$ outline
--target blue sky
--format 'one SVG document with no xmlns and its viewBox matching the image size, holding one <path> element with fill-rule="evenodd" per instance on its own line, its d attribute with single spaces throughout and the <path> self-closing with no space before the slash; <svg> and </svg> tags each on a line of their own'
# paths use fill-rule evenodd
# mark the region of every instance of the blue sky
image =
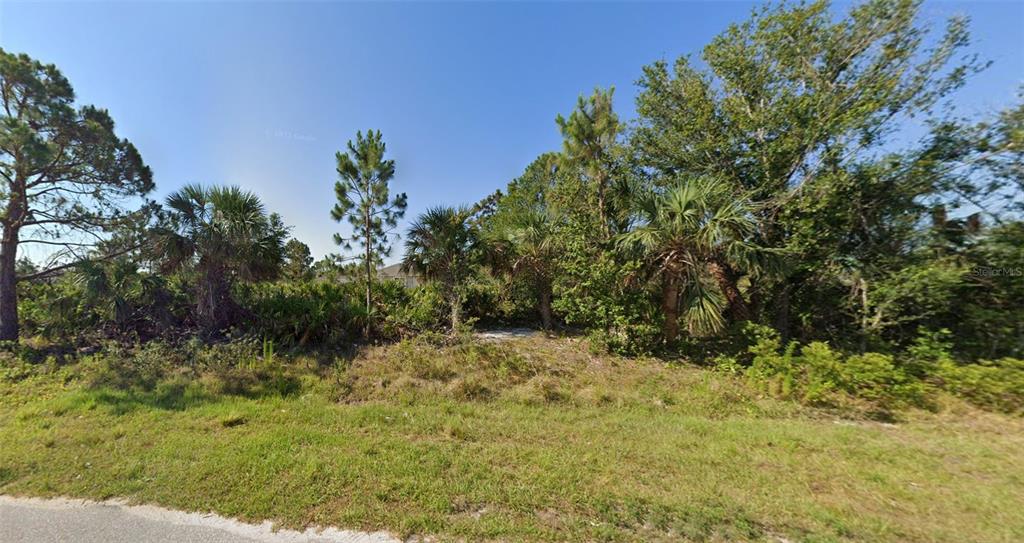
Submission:
<svg viewBox="0 0 1024 543">
<path fill-rule="evenodd" d="M 133 141 L 154 171 L 158 198 L 188 182 L 236 184 L 258 193 L 271 211 L 279 212 L 317 257 L 335 250 L 330 235 L 341 227 L 328 217 L 333 201 L 334 155 L 357 130 L 381 129 L 398 166 L 394 189 L 410 194 L 406 223 L 427 207 L 441 203 L 470 203 L 503 186 L 540 153 L 561 147 L 554 115 L 570 111 L 578 95 L 599 86 L 616 86 L 616 107 L 623 118 L 632 119 L 635 83 L 645 63 L 696 53 L 731 22 L 745 20 L 754 4 L 739 2 L 687 3 L 240 3 L 27 3 L 0 1 L 0 47 L 57 64 L 74 85 L 80 101 L 110 109 L 121 134 Z M 973 17 L 974 50 L 995 63 L 955 98 L 962 114 L 980 114 L 1009 104 L 1024 80 L 1024 2 L 932 2 L 924 4 L 923 18 L 936 22 L 959 12 Z"/>
</svg>

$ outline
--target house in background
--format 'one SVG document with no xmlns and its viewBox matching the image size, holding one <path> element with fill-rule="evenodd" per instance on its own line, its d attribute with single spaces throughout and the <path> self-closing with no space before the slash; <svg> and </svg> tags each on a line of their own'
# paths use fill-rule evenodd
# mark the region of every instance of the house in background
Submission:
<svg viewBox="0 0 1024 543">
<path fill-rule="evenodd" d="M 391 265 L 382 267 L 377 270 L 377 278 L 382 281 L 391 280 L 397 280 L 402 283 L 405 288 L 412 288 L 423 284 L 421 278 L 411 272 L 407 273 L 401 270 L 401 263 L 397 263 Z"/>
</svg>

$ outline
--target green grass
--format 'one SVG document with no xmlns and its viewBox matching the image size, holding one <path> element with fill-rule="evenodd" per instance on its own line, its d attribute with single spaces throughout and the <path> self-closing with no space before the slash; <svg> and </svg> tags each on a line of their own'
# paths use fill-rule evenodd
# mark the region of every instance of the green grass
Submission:
<svg viewBox="0 0 1024 543">
<path fill-rule="evenodd" d="M 733 378 L 690 367 L 666 367 L 662 362 L 596 357 L 568 340 L 531 340 L 507 346 L 467 346 L 439 349 L 415 343 L 369 350 L 340 370 L 301 373 L 310 361 L 299 359 L 288 365 L 303 383 L 292 395 L 227 395 L 201 378 L 176 377 L 149 390 L 128 390 L 90 385 L 86 373 L 65 369 L 0 383 L 0 494 L 121 498 L 187 510 L 211 511 L 247 520 L 275 519 L 282 526 L 330 525 L 436 536 L 439 540 L 558 541 L 910 541 L 1022 541 L 1024 531 L 1024 425 L 1020 419 L 981 412 L 951 400 L 940 413 L 908 412 L 897 425 L 848 418 L 756 396 Z"/>
</svg>

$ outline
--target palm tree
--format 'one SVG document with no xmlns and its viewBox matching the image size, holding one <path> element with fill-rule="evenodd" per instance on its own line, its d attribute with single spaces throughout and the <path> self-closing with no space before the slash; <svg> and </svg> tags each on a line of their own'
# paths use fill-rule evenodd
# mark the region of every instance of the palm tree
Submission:
<svg viewBox="0 0 1024 543">
<path fill-rule="evenodd" d="M 725 184 L 712 178 L 700 178 L 693 181 L 681 183 L 662 192 L 648 193 L 639 199 L 635 208 L 642 225 L 618 237 L 619 247 L 640 249 L 649 264 L 649 269 L 662 279 L 662 306 L 664 313 L 663 340 L 672 343 L 678 336 L 679 302 L 682 297 L 686 311 L 685 316 L 690 330 L 717 331 L 724 325 L 722 294 L 726 299 L 731 314 L 739 319 L 748 314 L 746 305 L 733 280 L 737 270 L 754 270 L 756 249 L 745 240 L 753 233 L 752 204 L 745 198 L 739 197 Z M 712 287 L 717 282 L 719 292 Z"/>
<path fill-rule="evenodd" d="M 208 331 L 220 330 L 229 324 L 234 305 L 229 292 L 234 281 L 270 279 L 278 274 L 283 258 L 283 247 L 288 231 L 277 214 L 268 215 L 258 196 L 237 187 L 205 187 L 197 185 L 188 185 L 167 197 L 166 204 L 170 210 L 169 225 L 156 231 L 156 247 L 165 271 L 184 270 L 196 274 L 196 320 Z"/>
<path fill-rule="evenodd" d="M 486 238 L 490 259 L 495 268 L 513 277 L 525 277 L 532 285 L 538 297 L 538 307 L 544 329 L 549 331 L 553 326 L 552 307 L 552 284 L 554 273 L 554 265 L 557 253 L 554 218 L 550 211 L 534 208 L 516 209 L 508 215 L 501 217 L 494 226 L 486 231 Z"/>
<path fill-rule="evenodd" d="M 444 206 L 427 209 L 409 228 L 405 244 L 406 251 L 402 263 L 402 271 L 420 273 L 426 280 L 438 282 L 450 307 L 452 333 L 456 332 L 460 326 L 462 301 L 466 281 L 479 261 L 478 238 L 476 231 L 469 223 L 471 211 L 464 206 L 456 208 Z"/>
</svg>

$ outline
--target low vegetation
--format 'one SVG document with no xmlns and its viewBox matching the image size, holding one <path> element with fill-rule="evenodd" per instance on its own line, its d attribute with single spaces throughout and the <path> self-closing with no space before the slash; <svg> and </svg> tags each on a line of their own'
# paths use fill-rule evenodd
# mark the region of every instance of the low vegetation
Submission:
<svg viewBox="0 0 1024 543">
<path fill-rule="evenodd" d="M 335 356 L 282 355 L 263 343 L 239 341 L 219 346 L 149 346 L 132 352 L 111 348 L 62 364 L 56 359 L 29 365 L 4 365 L 0 394 L 0 493 L 52 496 L 115 497 L 254 520 L 275 519 L 281 526 L 338 525 L 449 539 L 524 541 L 779 541 L 1015 541 L 1024 536 L 1023 489 L 1019 466 L 1024 459 L 1024 423 L 1018 418 L 987 413 L 938 391 L 933 398 L 937 411 L 903 410 L 897 424 L 877 422 L 856 411 L 806 407 L 767 396 L 741 376 L 650 359 L 593 354 L 585 340 L 531 338 L 498 343 L 466 340 L 439 345 L 425 338 Z"/>
</svg>

